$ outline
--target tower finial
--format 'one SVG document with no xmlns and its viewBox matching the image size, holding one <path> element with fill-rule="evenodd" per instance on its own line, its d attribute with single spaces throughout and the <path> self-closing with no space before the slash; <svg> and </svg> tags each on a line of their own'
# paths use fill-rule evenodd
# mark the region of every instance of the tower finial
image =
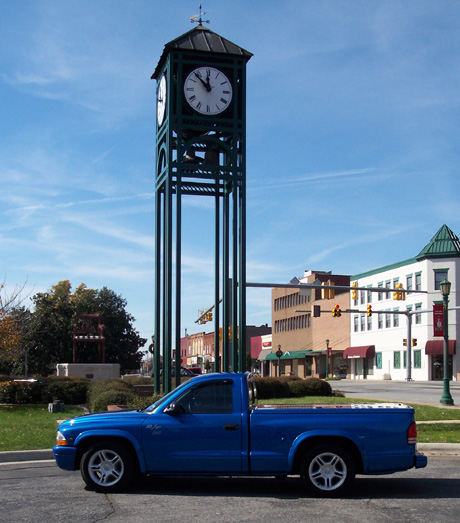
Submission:
<svg viewBox="0 0 460 523">
<path fill-rule="evenodd" d="M 210 20 L 203 20 L 202 18 L 206 13 L 207 12 L 202 12 L 202 7 L 200 3 L 199 8 L 200 11 L 198 15 L 195 15 L 190 18 L 191 23 L 198 23 L 198 27 L 201 26 L 202 26 L 203 22 L 209 24 L 210 22 Z"/>
</svg>

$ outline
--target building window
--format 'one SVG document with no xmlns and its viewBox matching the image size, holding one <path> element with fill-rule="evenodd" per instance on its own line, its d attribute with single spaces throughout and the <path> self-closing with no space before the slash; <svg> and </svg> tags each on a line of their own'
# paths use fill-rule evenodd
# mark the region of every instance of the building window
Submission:
<svg viewBox="0 0 460 523">
<path fill-rule="evenodd" d="M 434 289 L 436 290 L 440 290 L 440 284 L 443 280 L 447 279 L 448 274 L 448 270 L 446 269 L 434 269 Z"/>
<path fill-rule="evenodd" d="M 421 350 L 414 350 L 413 354 L 414 362 L 414 368 L 419 369 L 421 369 L 422 363 Z"/>
<path fill-rule="evenodd" d="M 366 291 L 362 290 L 360 292 L 360 304 L 365 304 L 365 292 Z"/>
<path fill-rule="evenodd" d="M 391 314 L 387 313 L 385 315 L 385 327 L 387 328 L 391 328 Z"/>
<path fill-rule="evenodd" d="M 407 368 L 407 351 L 404 351 L 403 354 L 403 367 L 406 368 Z"/>
<path fill-rule="evenodd" d="M 372 293 L 369 289 L 367 292 L 367 303 L 370 304 L 372 303 Z M 370 284 L 368 287 L 372 287 Z"/>
<path fill-rule="evenodd" d="M 382 369 L 382 354 L 381 352 L 379 353 L 375 353 L 375 360 L 376 368 L 378 369 Z"/>
<path fill-rule="evenodd" d="M 420 311 L 422 307 L 422 304 L 416 304 L 415 307 L 416 314 L 415 315 L 415 324 L 420 325 L 422 322 L 422 316 L 421 312 L 418 312 L 416 311 Z"/>
<path fill-rule="evenodd" d="M 383 329 L 383 321 L 384 315 L 381 313 L 379 313 L 378 316 L 378 329 Z"/>
<path fill-rule="evenodd" d="M 359 330 L 359 318 L 356 314 L 356 316 L 354 316 L 354 332 L 358 332 Z"/>
<path fill-rule="evenodd" d="M 385 287 L 389 289 L 390 287 L 391 289 L 391 280 L 387 280 L 385 283 Z M 391 292 L 389 291 L 387 291 L 386 295 L 386 299 L 390 299 L 391 295 Z"/>
<path fill-rule="evenodd" d="M 395 351 L 394 354 L 394 365 L 393 365 L 395 369 L 400 369 L 401 367 L 401 356 L 400 351 Z"/>
<path fill-rule="evenodd" d="M 372 330 L 372 316 L 368 316 L 367 319 L 367 329 L 368 331 Z"/>
<path fill-rule="evenodd" d="M 365 331 L 365 316 L 363 313 L 360 317 L 361 329 L 361 331 Z"/>
<path fill-rule="evenodd" d="M 378 295 L 378 301 L 382 301 L 383 299 L 384 294 L 383 292 L 379 292 Z M 378 285 L 379 288 L 383 288 L 383 282 L 379 282 Z"/>
<path fill-rule="evenodd" d="M 399 327 L 399 314 L 394 314 L 393 317 L 393 327 Z M 395 308 L 394 311 L 398 311 L 399 309 L 400 308 Z"/>
<path fill-rule="evenodd" d="M 412 274 L 406 276 L 406 289 L 408 290 L 412 290 L 413 288 L 413 278 Z"/>
<path fill-rule="evenodd" d="M 421 276 L 421 272 L 415 274 L 415 290 L 422 290 Z"/>
</svg>

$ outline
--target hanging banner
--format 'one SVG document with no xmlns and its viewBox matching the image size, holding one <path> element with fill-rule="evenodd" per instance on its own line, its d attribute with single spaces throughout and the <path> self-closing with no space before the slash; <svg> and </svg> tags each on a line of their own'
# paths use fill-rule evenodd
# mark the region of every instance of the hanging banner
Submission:
<svg viewBox="0 0 460 523">
<path fill-rule="evenodd" d="M 433 335 L 435 337 L 444 337 L 444 306 L 441 304 L 434 304 L 433 307 L 433 330 L 434 328 Z"/>
</svg>

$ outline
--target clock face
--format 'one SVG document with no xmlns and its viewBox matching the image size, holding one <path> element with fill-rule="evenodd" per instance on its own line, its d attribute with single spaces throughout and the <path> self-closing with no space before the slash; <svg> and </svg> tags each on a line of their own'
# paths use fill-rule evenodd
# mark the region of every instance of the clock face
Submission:
<svg viewBox="0 0 460 523">
<path fill-rule="evenodd" d="M 189 73 L 184 83 L 184 95 L 189 105 L 196 111 L 204 115 L 213 115 L 220 114 L 228 108 L 231 102 L 233 93 L 231 83 L 227 76 L 221 71 L 215 68 L 203 66 L 195 69 Z"/>
<path fill-rule="evenodd" d="M 166 77 L 164 73 L 160 80 L 158 88 L 157 99 L 157 116 L 158 126 L 162 125 L 164 119 L 166 108 Z"/>
</svg>

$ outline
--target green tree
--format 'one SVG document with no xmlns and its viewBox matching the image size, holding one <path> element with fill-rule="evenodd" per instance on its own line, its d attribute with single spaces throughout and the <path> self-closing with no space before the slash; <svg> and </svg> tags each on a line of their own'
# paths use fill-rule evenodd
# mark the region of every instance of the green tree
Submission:
<svg viewBox="0 0 460 523">
<path fill-rule="evenodd" d="M 69 363 L 73 361 L 73 334 L 74 314 L 101 314 L 101 322 L 104 326 L 105 346 L 105 363 L 119 363 L 122 370 L 138 368 L 143 355 L 138 350 L 145 344 L 146 339 L 140 337 L 133 325 L 135 318 L 126 311 L 127 301 L 113 291 L 105 287 L 99 290 L 89 289 L 83 284 L 79 285 L 73 293 L 69 280 L 64 280 L 53 286 L 49 292 L 39 293 L 33 296 L 34 310 L 29 319 L 27 333 L 27 342 L 29 353 L 29 372 L 43 375 L 50 374 L 55 363 Z M 78 343 L 77 354 L 77 362 L 94 363 L 98 362 L 98 352 L 96 343 Z"/>
</svg>

